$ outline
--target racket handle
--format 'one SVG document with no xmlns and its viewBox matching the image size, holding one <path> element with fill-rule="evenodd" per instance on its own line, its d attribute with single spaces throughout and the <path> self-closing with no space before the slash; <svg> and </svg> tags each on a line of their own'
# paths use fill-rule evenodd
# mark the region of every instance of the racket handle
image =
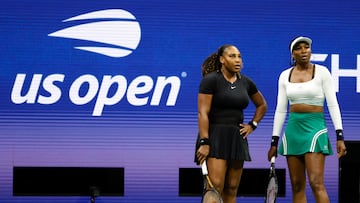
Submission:
<svg viewBox="0 0 360 203">
<path fill-rule="evenodd" d="M 204 175 L 208 175 L 207 164 L 206 165 L 206 161 L 205 159 L 201 165 L 202 173 Z"/>
<path fill-rule="evenodd" d="M 275 163 L 275 161 L 276 157 L 274 155 L 271 159 L 271 163 Z"/>
</svg>

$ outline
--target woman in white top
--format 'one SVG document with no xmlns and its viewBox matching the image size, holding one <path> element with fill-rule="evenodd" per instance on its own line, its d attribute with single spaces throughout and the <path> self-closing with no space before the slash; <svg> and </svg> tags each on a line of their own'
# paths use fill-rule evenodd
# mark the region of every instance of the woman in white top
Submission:
<svg viewBox="0 0 360 203">
<path fill-rule="evenodd" d="M 310 61 L 312 40 L 307 37 L 298 37 L 290 42 L 290 50 L 294 64 L 280 74 L 278 81 L 278 91 L 276 111 L 275 111 L 271 146 L 268 152 L 268 159 L 279 154 L 286 156 L 291 181 L 293 198 L 293 203 L 306 203 L 306 197 L 305 191 L 306 185 L 306 172 L 315 199 L 317 203 L 329 203 L 329 198 L 324 183 L 324 174 L 325 156 L 333 154 L 324 117 L 324 105 L 325 99 L 336 132 L 337 140 L 336 146 L 338 157 L 344 156 L 346 152 L 344 141 L 341 115 L 331 75 L 328 69 L 324 66 L 313 64 Z M 285 120 L 288 110 L 289 113 L 287 125 L 278 150 L 278 142 Z"/>
</svg>

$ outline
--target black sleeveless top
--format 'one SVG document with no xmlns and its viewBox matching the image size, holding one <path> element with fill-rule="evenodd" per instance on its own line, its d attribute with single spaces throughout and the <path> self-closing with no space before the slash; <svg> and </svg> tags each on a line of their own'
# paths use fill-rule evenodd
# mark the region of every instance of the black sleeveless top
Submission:
<svg viewBox="0 0 360 203">
<path fill-rule="evenodd" d="M 213 99 L 211 104 L 211 108 L 209 116 L 210 124 L 231 124 L 238 125 L 239 123 L 243 123 L 243 110 L 248 106 L 249 102 L 249 96 L 250 96 L 258 92 L 258 90 L 254 82 L 249 78 L 244 75 L 242 75 L 232 84 L 226 80 L 221 72 L 214 71 L 204 76 L 200 84 L 199 93 L 208 94 L 213 94 Z"/>
</svg>

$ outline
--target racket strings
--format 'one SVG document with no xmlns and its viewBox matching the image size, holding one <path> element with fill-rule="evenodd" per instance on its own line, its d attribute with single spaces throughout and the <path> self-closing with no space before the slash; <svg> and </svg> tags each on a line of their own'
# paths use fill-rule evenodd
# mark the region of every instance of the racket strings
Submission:
<svg viewBox="0 0 360 203">
<path fill-rule="evenodd" d="M 277 198 L 278 189 L 278 185 L 277 178 L 275 170 L 275 157 L 272 157 L 271 162 L 270 171 L 267 188 L 266 189 L 266 196 L 265 203 L 275 203 Z"/>
<path fill-rule="evenodd" d="M 210 176 L 206 176 L 206 182 L 205 186 L 206 190 L 204 194 L 202 199 L 202 203 L 223 203 L 221 196 L 221 195 L 216 189 L 212 183 L 209 177 Z"/>
<path fill-rule="evenodd" d="M 214 191 L 213 190 L 209 190 L 204 194 L 202 203 L 222 203 L 222 201 L 218 194 Z"/>
<path fill-rule="evenodd" d="M 275 174 L 272 174 L 272 176 L 269 180 L 268 187 L 267 185 L 266 198 L 266 203 L 275 203 L 276 201 L 278 190 L 278 186 L 277 179 Z"/>
</svg>

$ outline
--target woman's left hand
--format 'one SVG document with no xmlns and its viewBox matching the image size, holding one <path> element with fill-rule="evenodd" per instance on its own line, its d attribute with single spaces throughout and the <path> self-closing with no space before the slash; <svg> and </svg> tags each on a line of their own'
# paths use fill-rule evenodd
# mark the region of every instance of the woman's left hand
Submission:
<svg viewBox="0 0 360 203">
<path fill-rule="evenodd" d="M 241 136 L 242 134 L 243 139 L 245 139 L 254 131 L 251 125 L 247 124 L 239 124 L 240 128 L 240 131 L 239 129 Z"/>
<path fill-rule="evenodd" d="M 206 160 L 207 157 L 210 151 L 210 146 L 208 145 L 201 145 L 198 150 L 196 154 L 198 160 L 201 165 L 203 161 Z"/>
<path fill-rule="evenodd" d="M 338 154 L 338 158 L 339 158 L 346 155 L 347 153 L 346 147 L 344 141 L 342 140 L 338 140 L 336 143 L 337 152 Z"/>
</svg>

